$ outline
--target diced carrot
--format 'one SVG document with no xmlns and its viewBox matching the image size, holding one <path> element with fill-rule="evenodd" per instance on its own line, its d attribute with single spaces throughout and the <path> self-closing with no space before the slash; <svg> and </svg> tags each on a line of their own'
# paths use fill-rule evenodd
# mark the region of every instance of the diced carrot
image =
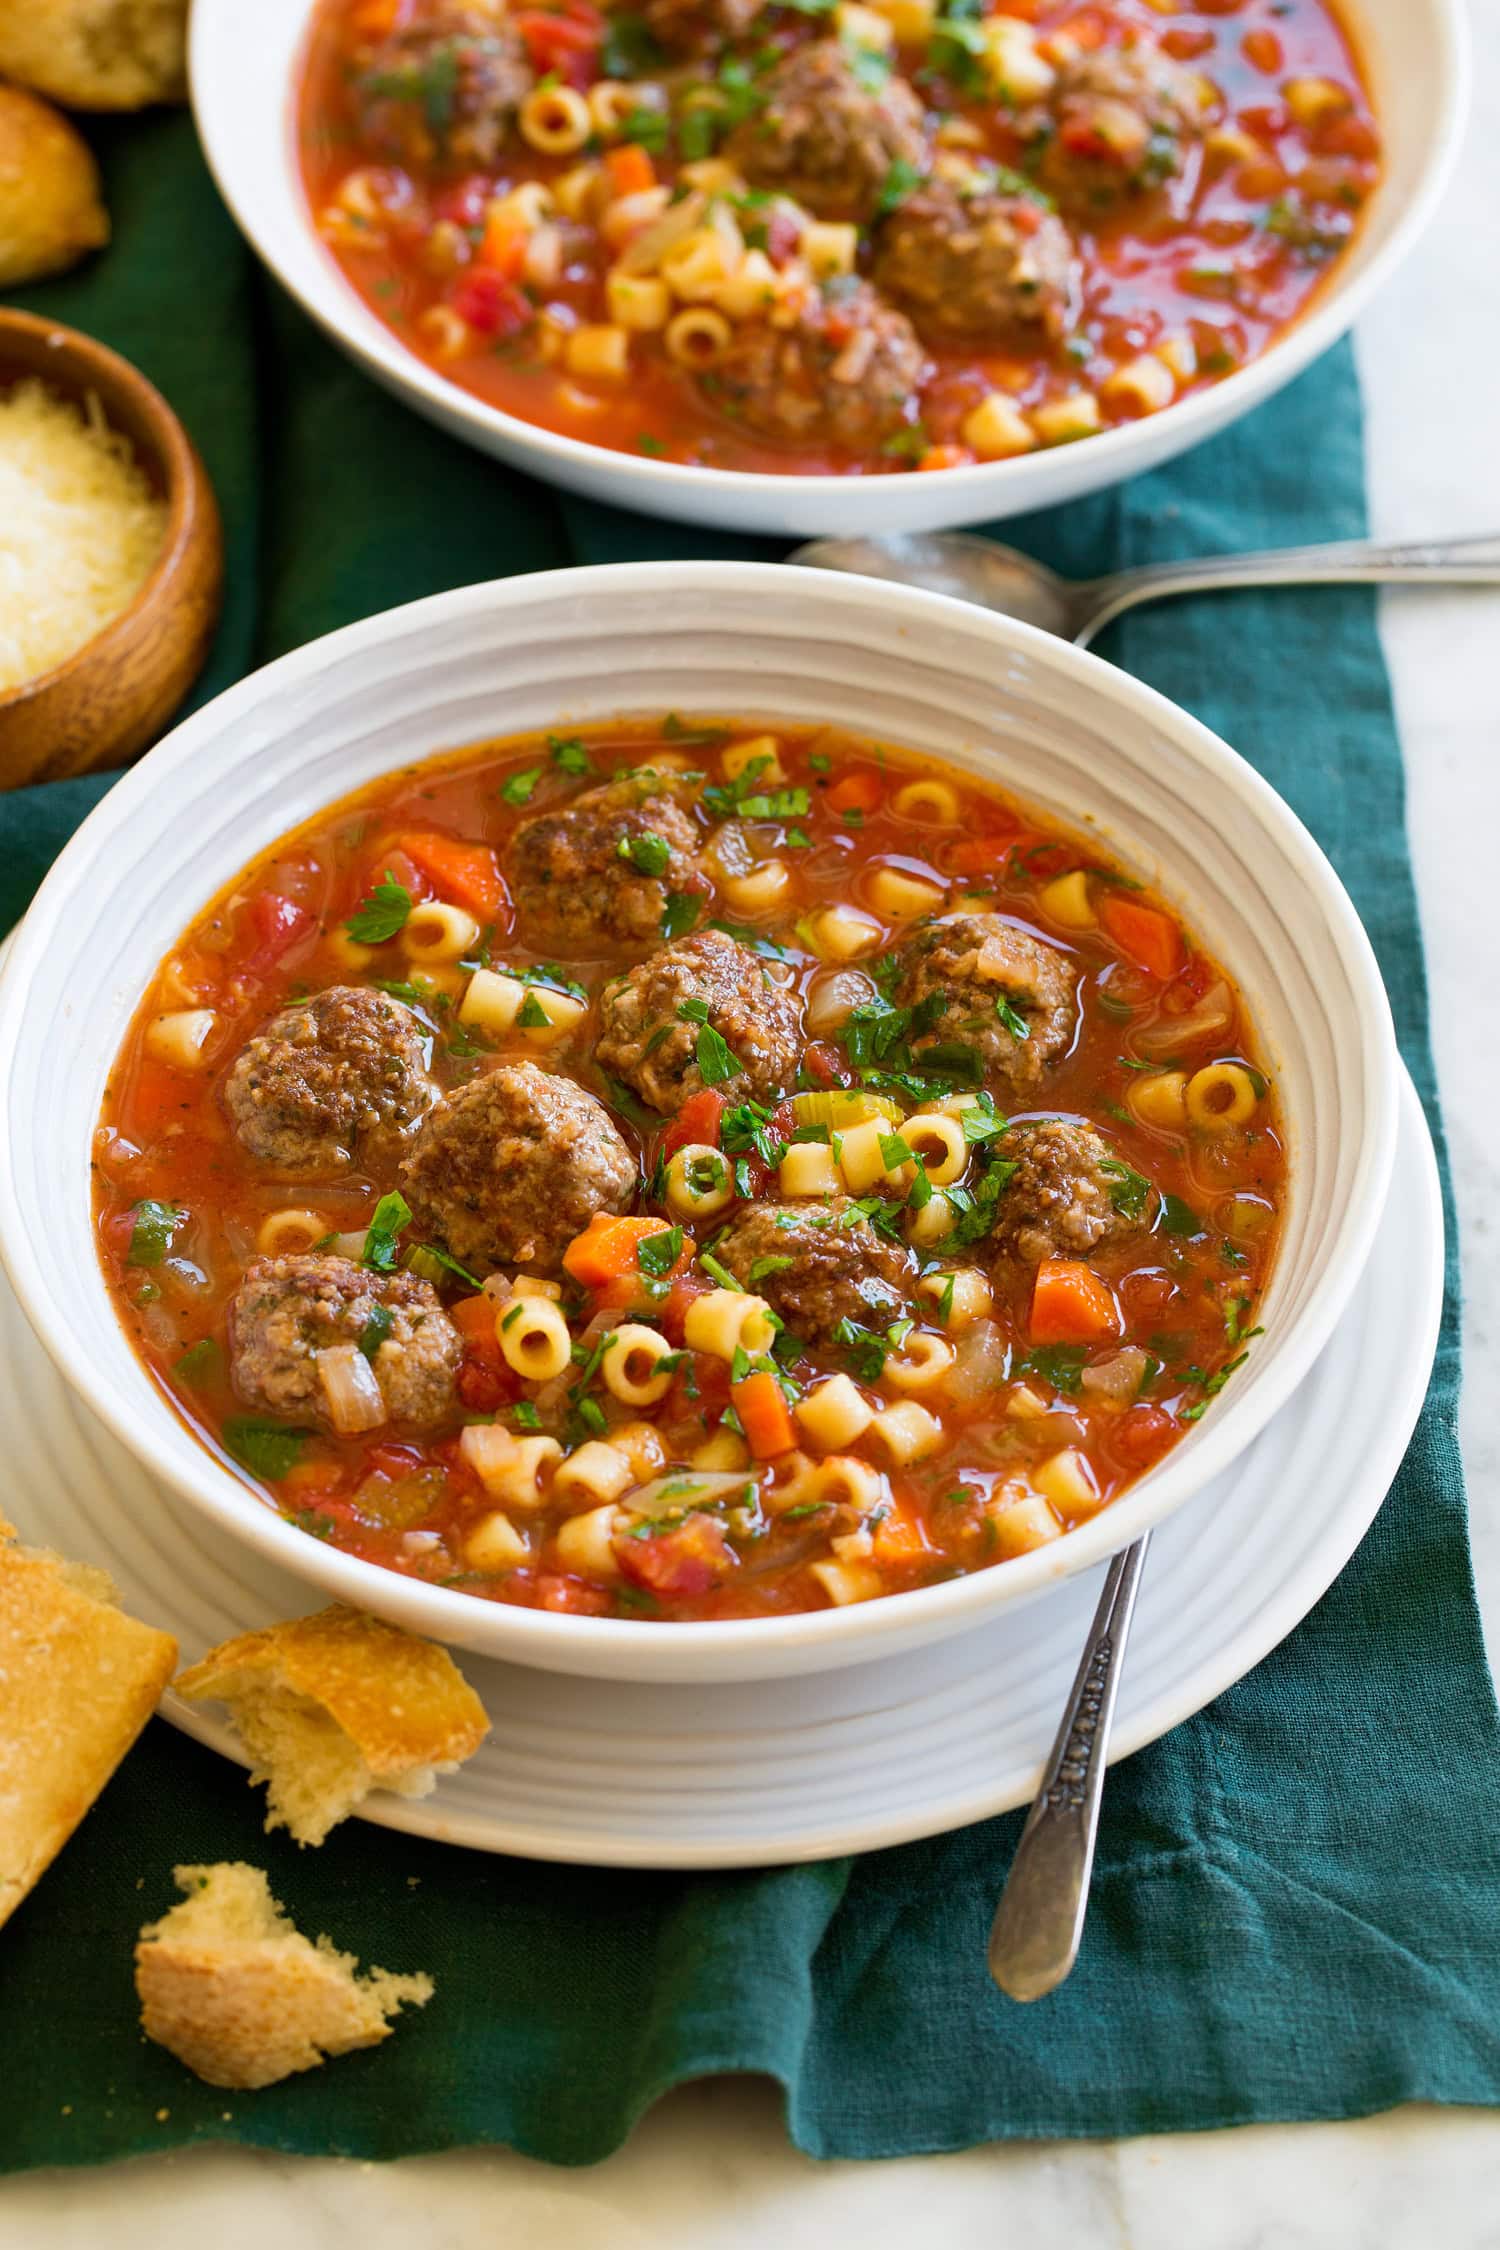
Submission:
<svg viewBox="0 0 1500 2250">
<path fill-rule="evenodd" d="M 520 212 L 495 201 L 488 208 L 485 216 L 483 234 L 477 253 L 477 263 L 511 281 L 520 279 L 531 229 Z"/>
<path fill-rule="evenodd" d="M 1100 903 L 1100 918 L 1108 935 L 1128 958 L 1147 973 L 1165 981 L 1176 975 L 1185 964 L 1186 951 L 1179 926 L 1164 914 L 1129 897 L 1108 892 Z"/>
<path fill-rule="evenodd" d="M 768 1459 L 793 1449 L 796 1438 L 789 1408 L 775 1377 L 768 1372 L 756 1372 L 731 1386 L 731 1397 L 751 1453 L 758 1459 Z"/>
<path fill-rule="evenodd" d="M 486 921 L 495 918 L 507 901 L 506 887 L 493 851 L 486 845 L 468 842 L 441 833 L 420 831 L 402 834 L 398 845 L 438 889 Z"/>
<path fill-rule="evenodd" d="M 853 810 L 870 814 L 880 805 L 884 794 L 884 785 L 880 776 L 869 768 L 857 768 L 833 781 L 826 793 L 824 801 L 835 812 L 842 813 Z"/>
<path fill-rule="evenodd" d="M 973 457 L 967 448 L 956 444 L 943 444 L 929 447 L 918 459 L 916 465 L 918 472 L 929 472 L 966 465 Z"/>
<path fill-rule="evenodd" d="M 629 143 L 608 150 L 604 160 L 613 195 L 621 198 L 646 191 L 656 184 L 656 170 L 650 154 L 638 144 Z"/>
<path fill-rule="evenodd" d="M 1007 852 L 1011 848 L 1014 832 L 991 832 L 961 837 L 950 846 L 946 856 L 948 865 L 954 873 L 965 876 L 996 875 Z"/>
<path fill-rule="evenodd" d="M 919 1523 L 906 1505 L 898 1500 L 874 1529 L 874 1559 L 880 1564 L 911 1563 L 930 1551 Z"/>
<path fill-rule="evenodd" d="M 646 1216 L 617 1216 L 597 1212 L 586 1229 L 572 1240 L 564 1254 L 563 1267 L 570 1277 L 587 1288 L 600 1288 L 638 1269 L 637 1248 L 643 1238 L 670 1230 L 668 1220 Z"/>
<path fill-rule="evenodd" d="M 456 1300 L 449 1308 L 450 1318 L 469 1345 L 481 1345 L 494 1341 L 498 1308 L 495 1300 L 487 1295 L 481 1294 Z"/>
<path fill-rule="evenodd" d="M 1031 1339 L 1038 1344 L 1089 1343 L 1119 1336 L 1121 1329 L 1119 1312 L 1112 1290 L 1083 1263 L 1071 1260 L 1045 1259 L 1037 1266 L 1029 1322 Z"/>
<path fill-rule="evenodd" d="M 713 1088 L 702 1088 L 687 1099 L 663 1135 L 661 1151 L 663 1158 L 668 1158 L 680 1148 L 691 1144 L 718 1147 L 725 1098 Z"/>
</svg>

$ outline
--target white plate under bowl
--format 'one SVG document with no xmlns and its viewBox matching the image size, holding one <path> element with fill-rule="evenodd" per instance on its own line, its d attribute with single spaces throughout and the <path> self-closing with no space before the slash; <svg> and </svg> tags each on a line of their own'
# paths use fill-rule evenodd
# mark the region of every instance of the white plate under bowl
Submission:
<svg viewBox="0 0 1500 2250">
<path fill-rule="evenodd" d="M 914 1653 L 803 1680 L 693 1689 L 561 1677 L 483 1659 L 462 1659 L 494 1725 L 480 1753 L 425 1801 L 375 1795 L 365 1818 L 437 1840 L 546 1860 L 674 1869 L 816 1860 L 946 1831 L 1026 1802 L 1056 1725 L 1100 1583 L 1094 1571 L 1043 1602 Z M 1444 1278 L 1442 1212 L 1432 1146 L 1414 1089 L 1404 1080 L 1396 1173 L 1371 1263 L 1332 1341 L 1291 1400 L 1233 1466 L 1155 1534 L 1141 1591 L 1113 1743 L 1119 1758 L 1178 1726 L 1262 1659 L 1312 1607 L 1353 1552 L 1384 1499 L 1420 1411 L 1435 1346 Z M 308 1609 L 306 1585 L 232 1541 L 152 1479 L 62 1381 L 0 1278 L 0 1422 L 7 1432 L 1 1503 L 28 1537 L 108 1568 L 130 1610 L 177 1634 L 187 1662 L 227 1635 Z M 208 1746 L 244 1762 L 226 1725 L 167 1696 L 164 1715 Z"/>
<path fill-rule="evenodd" d="M 312 0 L 194 0 L 190 29 L 191 96 L 209 165 L 239 225 L 270 269 L 320 326 L 372 377 L 450 434 L 569 490 L 656 515 L 723 528 L 798 535 L 921 530 L 992 520 L 1055 504 L 1137 474 L 1206 439 L 1270 396 L 1340 337 L 1417 241 L 1442 194 L 1462 137 L 1468 82 L 1468 47 L 1463 0 L 1346 0 L 1346 12 L 1367 66 L 1385 143 L 1384 175 L 1355 241 L 1300 320 L 1246 368 L 1158 415 L 1125 424 L 1097 438 L 1015 459 L 928 474 L 842 477 L 758 474 L 703 468 L 613 451 L 529 424 L 472 396 L 418 359 L 357 295 L 317 236 L 300 187 L 292 91 Z"/>
<path fill-rule="evenodd" d="M 1388 1002 L 1366 934 L 1328 861 L 1283 801 L 1223 741 L 1141 682 L 1045 634 L 966 604 L 839 574 L 742 563 L 658 563 L 545 573 L 457 590 L 369 619 L 283 657 L 190 717 L 114 787 L 65 847 L 36 896 L 0 980 L 0 1250 L 30 1318 L 67 1378 L 148 1467 L 236 1539 L 335 1598 L 478 1653 L 564 1673 L 701 1683 L 790 1676 L 894 1655 L 1045 1595 L 1171 1514 L 1226 1468 L 1288 1399 L 1347 1310 L 1385 1205 L 1397 1129 L 1397 1060 Z M 839 725 L 946 759 L 1086 831 L 1171 899 L 1213 957 L 1231 965 L 1282 1098 L 1290 1160 L 1275 1267 L 1258 1311 L 1266 1332 L 1213 1409 L 1112 1507 L 1007 1566 L 865 1603 L 778 1616 L 674 1625 L 574 1616 L 488 1601 L 381 1568 L 298 1532 L 180 1422 L 130 1346 L 102 1277 L 90 1207 L 90 1159 L 104 1085 L 133 1011 L 190 914 L 286 832 L 356 788 L 435 750 L 489 735 L 665 709 Z"/>
</svg>

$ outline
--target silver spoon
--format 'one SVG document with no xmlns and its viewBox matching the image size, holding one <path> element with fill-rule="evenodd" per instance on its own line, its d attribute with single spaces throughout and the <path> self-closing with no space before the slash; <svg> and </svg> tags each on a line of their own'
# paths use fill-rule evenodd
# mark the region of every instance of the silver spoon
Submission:
<svg viewBox="0 0 1500 2250">
<path fill-rule="evenodd" d="M 1105 624 L 1139 603 L 1191 593 L 1249 587 L 1343 583 L 1500 585 L 1500 536 L 1392 544 L 1356 541 L 1148 565 L 1087 581 L 1068 581 L 1024 554 L 974 534 L 941 532 L 872 538 L 824 538 L 799 546 L 788 559 L 792 562 L 890 580 L 952 595 L 1018 618 L 1086 648 Z"/>
<path fill-rule="evenodd" d="M 1111 1727 L 1128 1634 L 1149 1538 L 1149 1532 L 1112 1560 L 1064 1712 L 995 1914 L 988 1945 L 988 1964 L 995 1983 L 1014 2000 L 1028 2001 L 1042 1997 L 1066 1979 L 1076 1960 L 1084 1926 Z"/>
</svg>

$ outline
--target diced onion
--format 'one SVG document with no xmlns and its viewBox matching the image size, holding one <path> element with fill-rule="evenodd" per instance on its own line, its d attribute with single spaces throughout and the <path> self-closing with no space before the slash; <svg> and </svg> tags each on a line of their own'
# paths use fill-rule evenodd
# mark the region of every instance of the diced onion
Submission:
<svg viewBox="0 0 1500 2250">
<path fill-rule="evenodd" d="M 685 1510 L 708 1507 L 731 1493 L 742 1493 L 753 1472 L 747 1470 L 736 1473 L 678 1469 L 654 1478 L 628 1495 L 628 1506 L 631 1514 L 652 1515 L 660 1509 Z"/>
<path fill-rule="evenodd" d="M 1009 1351 L 1003 1331 L 994 1321 L 978 1320 L 965 1330 L 957 1343 L 955 1361 L 945 1377 L 944 1394 L 951 1403 L 963 1405 L 976 1404 L 997 1390 L 1006 1381 L 1009 1363 Z"/>
<path fill-rule="evenodd" d="M 1106 1359 L 1083 1369 L 1080 1378 L 1082 1389 L 1096 1396 L 1124 1402 L 1133 1399 L 1140 1388 L 1148 1365 L 1148 1354 L 1140 1346 L 1126 1346 Z"/>
<path fill-rule="evenodd" d="M 387 1419 L 387 1408 L 371 1362 L 358 1346 L 350 1344 L 326 1348 L 315 1355 L 315 1365 L 333 1427 L 340 1435 L 352 1435 L 381 1426 Z"/>
<path fill-rule="evenodd" d="M 1233 1023 L 1233 1004 L 1228 985 L 1221 981 L 1213 986 L 1190 1010 L 1176 1017 L 1164 1016 L 1135 1034 L 1135 1044 L 1144 1056 L 1152 1059 L 1175 1054 L 1182 1048 L 1225 1033 Z"/>
<path fill-rule="evenodd" d="M 805 1013 L 806 1028 L 811 1037 L 820 1038 L 837 1029 L 845 1022 L 854 1008 L 875 998 L 876 990 L 872 980 L 862 971 L 845 969 L 815 980 L 809 993 Z"/>
</svg>

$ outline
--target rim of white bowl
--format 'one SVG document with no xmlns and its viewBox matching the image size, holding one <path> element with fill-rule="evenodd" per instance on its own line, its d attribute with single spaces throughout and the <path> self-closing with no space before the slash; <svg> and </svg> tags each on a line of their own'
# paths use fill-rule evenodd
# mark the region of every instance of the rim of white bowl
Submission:
<svg viewBox="0 0 1500 2250">
<path fill-rule="evenodd" d="M 529 456 L 574 471 L 607 459 L 611 471 L 638 488 L 641 511 L 667 505 L 664 495 L 718 494 L 732 527 L 738 499 L 795 502 L 799 495 L 860 492 L 882 480 L 720 469 L 627 454 L 544 428 L 483 401 L 437 372 L 382 328 L 316 236 L 295 160 L 294 77 L 282 86 L 277 148 L 316 263 L 305 277 L 288 268 L 226 135 L 219 133 L 219 84 L 208 63 L 217 33 L 208 27 L 211 15 L 238 0 L 197 0 L 189 22 L 189 67 L 192 104 L 205 157 L 223 198 L 248 242 L 304 311 L 379 380 L 423 399 L 444 421 L 451 418 L 505 440 L 508 458 Z M 1432 14 L 1438 92 L 1430 146 L 1413 192 L 1385 242 L 1361 269 L 1337 267 L 1304 313 L 1243 369 L 1155 416 L 1119 425 L 1075 449 L 1091 466 L 1072 489 L 1093 491 L 1193 447 L 1290 382 L 1345 333 L 1423 233 L 1455 168 L 1470 102 L 1472 46 L 1463 0 L 1426 0 Z M 1033 488 L 1054 483 L 1057 448 L 1002 461 L 957 467 L 937 473 L 953 500 L 952 521 L 981 521 L 992 490 L 1010 516 L 1045 501 Z M 1362 0 L 1349 0 L 1357 51 L 1365 62 L 1374 43 L 1360 19 Z M 851 499 L 850 508 L 878 514 L 870 502 Z M 369 312 L 370 331 L 360 335 L 353 324 Z M 301 57 L 306 15 L 291 69 Z M 228 105 L 235 91 L 226 81 L 221 89 Z"/>
<path fill-rule="evenodd" d="M 74 1333 L 17 1195 L 10 1134 L 0 1135 L 0 1251 L 25 1311 L 66 1380 L 135 1454 L 235 1535 L 349 1606 L 376 1610 L 418 1630 L 545 1668 L 609 1671 L 606 1652 L 658 1677 L 753 1676 L 756 1656 L 774 1660 L 799 1647 L 819 1654 L 811 1669 L 857 1661 L 910 1630 L 930 1638 L 1036 1594 L 1105 1559 L 1173 1512 L 1240 1453 L 1281 1407 L 1325 1345 L 1367 1262 L 1395 1163 L 1399 1070 L 1390 1008 L 1370 941 L 1330 861 L 1291 808 L 1224 740 L 1152 687 L 1037 629 L 938 594 L 805 571 L 782 563 L 667 563 L 599 565 L 493 581 L 424 598 L 314 640 L 254 673 L 183 722 L 116 784 L 64 846 L 15 936 L 0 982 L 0 1088 L 11 1084 L 30 974 L 74 892 L 106 865 L 112 833 L 231 722 L 265 698 L 403 629 L 480 613 L 520 617 L 532 603 L 606 596 L 612 587 L 661 598 L 665 616 L 678 585 L 702 593 L 705 573 L 726 589 L 773 597 L 794 585 L 798 600 L 858 601 L 873 617 L 888 612 L 894 627 L 959 618 L 1003 651 L 1014 648 L 1153 723 L 1213 774 L 1214 785 L 1269 834 L 1284 864 L 1316 899 L 1347 979 L 1362 1064 L 1362 1141 L 1332 1251 L 1250 1393 L 1231 1394 L 1199 1429 L 1187 1460 L 1179 1447 L 1096 1517 L 1053 1543 L 998 1567 L 854 1606 L 761 1619 L 668 1623 L 583 1617 L 483 1602 L 346 1555 L 300 1533 L 200 1443 L 193 1469 L 158 1459 L 153 1438 L 162 1418 L 185 1427 L 164 1399 L 131 1397 L 77 1358 Z M 92 1244 L 88 1271 L 113 1320 L 117 1318 Z"/>
</svg>

